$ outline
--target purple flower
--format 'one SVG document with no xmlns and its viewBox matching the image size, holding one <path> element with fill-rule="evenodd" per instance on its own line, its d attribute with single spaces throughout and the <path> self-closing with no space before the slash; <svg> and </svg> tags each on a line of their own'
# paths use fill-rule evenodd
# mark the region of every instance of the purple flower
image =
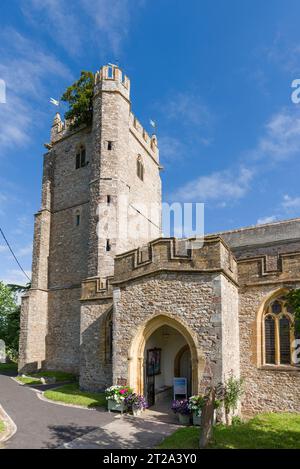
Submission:
<svg viewBox="0 0 300 469">
<path fill-rule="evenodd" d="M 132 411 L 133 409 L 138 410 L 142 410 L 147 409 L 148 405 L 144 397 L 144 396 L 134 393 L 132 393 L 127 396 L 124 401 L 127 410 Z"/>
<path fill-rule="evenodd" d="M 189 403 L 188 399 L 184 399 L 180 400 L 173 400 L 172 405 L 172 407 L 171 407 L 174 412 L 174 413 L 178 413 L 184 415 L 190 415 L 191 412 L 189 407 Z"/>
</svg>

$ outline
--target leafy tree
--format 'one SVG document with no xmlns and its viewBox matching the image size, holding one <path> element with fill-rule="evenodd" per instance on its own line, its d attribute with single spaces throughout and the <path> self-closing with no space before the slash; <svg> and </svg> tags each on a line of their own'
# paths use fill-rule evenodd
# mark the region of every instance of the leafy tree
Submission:
<svg viewBox="0 0 300 469">
<path fill-rule="evenodd" d="M 295 322 L 295 329 L 297 334 L 300 334 L 300 289 L 291 289 L 285 296 L 287 306 L 288 306 L 293 310 Z"/>
<path fill-rule="evenodd" d="M 224 401 L 224 405 L 227 423 L 228 425 L 229 420 L 229 416 L 230 412 L 234 412 L 237 409 L 239 401 L 243 393 L 243 378 L 235 378 L 234 376 L 230 376 L 226 382 L 225 385 Z"/>
<path fill-rule="evenodd" d="M 70 129 L 74 129 L 83 124 L 87 124 L 88 125 L 92 123 L 93 111 L 94 76 L 93 72 L 87 71 L 81 71 L 81 77 L 70 86 L 69 86 L 61 98 L 61 100 L 69 104 L 69 110 L 65 114 L 65 118 L 71 121 Z"/>
<path fill-rule="evenodd" d="M 2 282 L 0 282 L 0 339 L 4 340 L 6 347 L 6 351 L 9 357 L 16 359 L 18 352 L 20 322 L 20 305 L 17 304 L 17 292 L 21 292 L 27 290 L 29 286 L 23 287 L 15 285 L 6 285 Z"/>
</svg>

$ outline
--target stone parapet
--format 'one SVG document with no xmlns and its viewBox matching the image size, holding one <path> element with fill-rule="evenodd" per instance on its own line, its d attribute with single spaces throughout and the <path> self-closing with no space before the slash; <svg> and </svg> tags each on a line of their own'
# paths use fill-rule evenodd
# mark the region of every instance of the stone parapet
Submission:
<svg viewBox="0 0 300 469">
<path fill-rule="evenodd" d="M 156 162 L 159 163 L 159 153 L 157 143 L 157 139 L 155 135 L 150 136 L 140 123 L 133 113 L 130 113 L 129 123 L 130 127 L 129 126 L 130 131 L 139 142 Z"/>
<path fill-rule="evenodd" d="M 300 251 L 296 252 L 276 253 L 272 255 L 262 255 L 238 260 L 239 281 L 240 285 L 253 285 L 266 283 L 299 282 L 300 280 Z"/>
<path fill-rule="evenodd" d="M 191 272 L 222 272 L 231 280 L 237 284 L 237 265 L 234 257 L 227 246 L 221 238 L 217 236 L 205 237 L 202 248 L 189 249 L 185 249 L 187 240 L 180 240 L 173 238 L 160 238 L 151 242 L 147 245 L 141 248 L 135 249 L 120 255 L 116 256 L 115 261 L 114 279 L 111 283 L 115 285 L 122 283 L 141 276 L 146 276 L 155 272 L 168 271 Z"/>
</svg>

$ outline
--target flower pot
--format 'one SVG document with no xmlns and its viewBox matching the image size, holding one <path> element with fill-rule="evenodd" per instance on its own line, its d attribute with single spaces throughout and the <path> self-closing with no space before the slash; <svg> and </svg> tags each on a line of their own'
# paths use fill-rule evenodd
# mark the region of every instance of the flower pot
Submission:
<svg viewBox="0 0 300 469">
<path fill-rule="evenodd" d="M 201 412 L 200 415 L 197 415 L 196 413 L 193 413 L 193 425 L 196 426 L 201 426 Z"/>
<path fill-rule="evenodd" d="M 190 415 L 181 414 L 177 414 L 179 415 L 179 423 L 183 425 L 189 425 L 190 421 Z"/>
<path fill-rule="evenodd" d="M 108 407 L 108 411 L 111 412 L 111 411 L 115 411 L 123 413 L 125 409 L 124 402 L 119 403 L 111 399 L 108 399 L 107 403 Z"/>
</svg>

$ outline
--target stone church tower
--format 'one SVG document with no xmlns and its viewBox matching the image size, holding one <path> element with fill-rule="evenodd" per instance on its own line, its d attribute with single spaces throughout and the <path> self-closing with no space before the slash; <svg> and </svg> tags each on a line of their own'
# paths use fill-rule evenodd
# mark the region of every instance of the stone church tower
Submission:
<svg viewBox="0 0 300 469">
<path fill-rule="evenodd" d="M 247 414 L 264 411 L 300 411 L 300 336 L 294 325 L 296 316 L 286 301 L 286 292 L 300 288 L 300 219 L 290 220 L 218 233 L 204 236 L 202 248 L 186 249 L 186 239 L 161 238 L 161 188 L 159 159 L 156 136 L 149 137 L 131 112 L 129 79 L 115 66 L 104 66 L 95 77 L 93 124 L 73 130 L 56 114 L 44 162 L 41 209 L 35 219 L 32 287 L 22 302 L 19 371 L 28 371 L 42 368 L 68 371 L 78 374 L 81 389 L 99 391 L 113 384 L 127 384 L 146 397 L 150 405 L 164 398 L 171 401 L 177 377 L 185 382 L 187 395 L 202 393 L 213 383 L 225 382 L 231 376 L 244 378 L 244 395 L 240 408 Z"/>
<path fill-rule="evenodd" d="M 24 298 L 22 307 L 19 369 L 25 371 L 39 368 L 60 369 L 78 373 L 80 361 L 85 364 L 84 337 L 86 322 L 85 313 L 98 324 L 102 314 L 112 303 L 109 282 L 114 273 L 114 259 L 116 255 L 144 244 L 150 240 L 159 237 L 161 232 L 161 188 L 159 154 L 155 135 L 150 137 L 131 112 L 130 91 L 130 81 L 117 66 L 103 66 L 95 76 L 93 112 L 93 123 L 91 127 L 86 126 L 73 130 L 56 113 L 51 132 L 51 142 L 45 146 L 49 150 L 44 157 L 41 211 L 36 214 L 35 223 L 32 281 L 32 288 Z M 86 292 L 92 289 L 103 298 L 103 308 L 97 306 L 97 313 L 93 312 L 93 304 L 88 304 L 85 311 L 81 300 L 82 296 L 81 288 Z M 105 356 L 101 367 L 105 367 Z"/>
</svg>

